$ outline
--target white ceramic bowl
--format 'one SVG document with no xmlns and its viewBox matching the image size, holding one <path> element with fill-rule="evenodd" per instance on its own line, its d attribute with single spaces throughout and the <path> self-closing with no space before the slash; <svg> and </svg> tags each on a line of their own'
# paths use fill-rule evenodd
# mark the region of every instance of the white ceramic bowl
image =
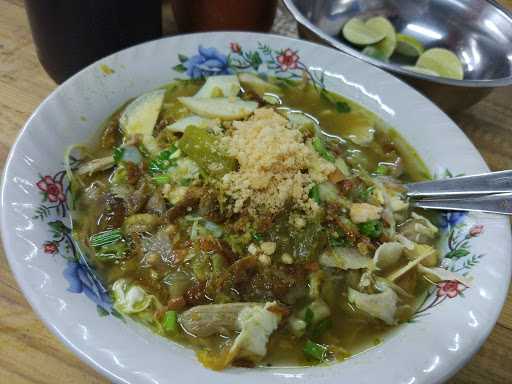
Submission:
<svg viewBox="0 0 512 384">
<path fill-rule="evenodd" d="M 66 181 L 62 172 L 64 151 L 68 145 L 88 140 L 111 112 L 128 99 L 179 77 L 214 72 L 229 72 L 243 68 L 284 77 L 298 77 L 305 69 L 318 80 L 321 72 L 325 75 L 325 87 L 360 103 L 396 128 L 417 150 L 432 171 L 447 167 L 451 172 L 470 174 L 489 170 L 470 142 L 448 117 L 417 92 L 385 72 L 333 50 L 309 43 L 271 35 L 222 32 L 171 37 L 130 48 L 93 64 L 63 84 L 44 101 L 27 122 L 10 153 L 4 174 L 1 199 L 2 234 L 6 253 L 18 282 L 30 303 L 51 330 L 86 362 L 116 382 L 125 383 L 265 383 L 305 382 L 310 383 L 373 383 L 388 384 L 437 383 L 445 380 L 466 363 L 483 342 L 493 327 L 505 299 L 510 277 L 510 228 L 506 218 L 489 215 L 450 214 L 444 216 L 443 253 L 448 255 L 442 265 L 470 274 L 474 284 L 469 288 L 453 282 L 444 282 L 435 287 L 413 322 L 399 328 L 377 347 L 341 363 L 311 368 L 233 369 L 220 373 L 205 369 L 196 361 L 194 353 L 152 333 L 130 321 L 124 322 L 112 315 L 108 297 L 84 263 L 73 259 L 74 249 L 69 241 Z"/>
</svg>

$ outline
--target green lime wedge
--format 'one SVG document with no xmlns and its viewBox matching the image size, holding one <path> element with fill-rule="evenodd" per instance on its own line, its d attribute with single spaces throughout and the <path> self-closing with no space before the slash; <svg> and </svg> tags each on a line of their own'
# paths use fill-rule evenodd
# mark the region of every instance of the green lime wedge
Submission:
<svg viewBox="0 0 512 384">
<path fill-rule="evenodd" d="M 370 29 L 384 34 L 385 38 L 381 41 L 370 46 L 371 47 L 366 47 L 363 51 L 363 53 L 376 58 L 380 58 L 385 61 L 390 58 L 396 46 L 396 34 L 395 30 L 393 26 L 386 18 L 382 17 L 375 17 L 370 19 L 366 22 L 366 26 Z"/>
<path fill-rule="evenodd" d="M 397 43 L 396 48 L 396 52 L 405 56 L 410 57 L 417 57 L 421 55 L 424 51 L 424 47 L 418 40 L 413 37 L 407 35 L 401 34 L 397 34 L 396 37 Z"/>
<path fill-rule="evenodd" d="M 366 23 L 359 18 L 352 18 L 343 26 L 342 33 L 345 39 L 351 43 L 357 45 L 368 45 L 376 43 L 382 40 L 386 37 L 385 33 L 378 30 L 374 30 L 368 27 Z"/>
<path fill-rule="evenodd" d="M 424 52 L 417 60 L 416 66 L 437 72 L 440 76 L 455 79 L 462 80 L 464 75 L 462 64 L 456 55 L 452 51 L 441 48 L 433 48 Z"/>
<path fill-rule="evenodd" d="M 412 66 L 402 66 L 402 68 L 412 71 L 422 74 L 427 75 L 434 76 L 438 77 L 439 75 L 438 73 L 432 70 L 420 67 Z"/>
<path fill-rule="evenodd" d="M 387 61 L 388 59 L 383 51 L 377 48 L 373 45 L 364 48 L 362 52 L 366 55 L 378 60 L 383 61 Z"/>
</svg>

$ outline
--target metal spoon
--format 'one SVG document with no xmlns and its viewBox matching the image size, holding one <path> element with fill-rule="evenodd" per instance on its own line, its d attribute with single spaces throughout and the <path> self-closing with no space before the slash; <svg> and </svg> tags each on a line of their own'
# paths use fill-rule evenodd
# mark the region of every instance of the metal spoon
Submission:
<svg viewBox="0 0 512 384">
<path fill-rule="evenodd" d="M 413 206 L 426 209 L 464 211 L 469 211 L 493 213 L 508 215 L 512 215 L 512 193 L 505 193 L 501 194 L 496 194 L 465 198 L 461 197 L 453 198 L 429 199 L 422 199 L 411 202 Z"/>
<path fill-rule="evenodd" d="M 512 215 L 512 170 L 494 172 L 469 176 L 465 176 L 433 181 L 406 184 L 407 194 L 410 198 L 414 206 L 427 209 L 476 211 Z"/>
</svg>

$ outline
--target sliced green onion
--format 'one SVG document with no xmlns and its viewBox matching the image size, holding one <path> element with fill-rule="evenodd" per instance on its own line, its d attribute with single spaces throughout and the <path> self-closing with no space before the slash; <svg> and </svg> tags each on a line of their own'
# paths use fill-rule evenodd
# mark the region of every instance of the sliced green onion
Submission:
<svg viewBox="0 0 512 384">
<path fill-rule="evenodd" d="M 142 156 L 146 158 L 150 157 L 150 154 L 146 147 L 145 148 L 144 144 L 139 144 L 137 148 L 142 155 Z"/>
<path fill-rule="evenodd" d="M 369 188 L 363 189 L 359 192 L 359 198 L 364 201 L 367 201 L 375 188 L 374 186 L 370 186 Z"/>
<path fill-rule="evenodd" d="M 152 178 L 153 182 L 154 182 L 159 185 L 162 185 L 170 183 L 171 179 L 171 175 L 165 174 L 161 175 L 153 176 Z"/>
<path fill-rule="evenodd" d="M 321 362 L 325 360 L 327 356 L 328 348 L 325 346 L 314 342 L 310 340 L 307 340 L 304 346 L 303 351 L 306 356 L 313 359 Z"/>
<path fill-rule="evenodd" d="M 318 204 L 320 204 L 321 203 L 319 186 L 318 185 L 314 185 L 310 190 L 309 193 L 309 197 L 313 200 Z"/>
<path fill-rule="evenodd" d="M 309 328 L 312 326 L 314 319 L 314 312 L 308 307 L 305 312 L 304 316 L 304 320 L 306 323 L 306 327 Z"/>
<path fill-rule="evenodd" d="M 173 154 L 177 151 L 177 147 L 174 145 L 170 147 L 170 148 L 160 152 L 157 157 L 152 160 L 149 165 L 149 172 L 152 176 L 163 172 L 170 168 L 171 166 L 176 165 L 176 160 Z"/>
<path fill-rule="evenodd" d="M 122 239 L 123 235 L 120 229 L 114 229 L 98 233 L 91 236 L 89 242 L 92 247 L 99 247 L 116 242 Z"/>
<path fill-rule="evenodd" d="M 252 236 L 253 239 L 258 242 L 262 242 L 263 240 L 264 239 L 262 234 L 260 233 L 254 233 Z"/>
<path fill-rule="evenodd" d="M 320 138 L 316 137 L 315 136 L 312 141 L 313 148 L 318 152 L 320 156 L 321 156 L 325 159 L 330 162 L 334 162 L 335 161 L 335 157 L 328 151 L 323 142 Z"/>
<path fill-rule="evenodd" d="M 313 328 L 311 332 L 311 337 L 315 339 L 319 337 L 332 327 L 332 322 L 331 318 L 325 318 L 316 324 Z"/>
<path fill-rule="evenodd" d="M 376 169 L 374 173 L 378 175 L 388 175 L 390 170 L 389 167 L 385 166 L 386 165 L 379 164 Z"/>
<path fill-rule="evenodd" d="M 112 261 L 119 260 L 123 259 L 126 255 L 127 247 L 125 241 L 118 241 L 117 243 L 109 244 L 102 246 L 96 251 L 95 256 L 98 260 L 103 261 Z"/>
<path fill-rule="evenodd" d="M 382 234 L 383 226 L 380 220 L 372 220 L 367 222 L 359 224 L 358 226 L 361 233 L 362 234 L 372 239 L 374 239 L 378 238 Z"/>
<path fill-rule="evenodd" d="M 179 182 L 180 186 L 189 186 L 191 184 L 192 180 L 193 179 L 187 178 L 182 178 Z"/>
<path fill-rule="evenodd" d="M 163 328 L 165 332 L 171 333 L 175 333 L 178 329 L 177 319 L 177 315 L 176 311 L 170 310 L 166 312 L 165 313 L 162 323 Z"/>
<path fill-rule="evenodd" d="M 353 245 L 349 239 L 342 233 L 338 232 L 336 232 L 327 238 L 330 246 L 334 248 L 339 247 L 346 247 L 351 246 Z"/>
<path fill-rule="evenodd" d="M 115 147 L 113 151 L 113 158 L 115 163 L 118 164 L 121 160 L 123 156 L 124 152 L 124 148 L 120 147 Z"/>
</svg>

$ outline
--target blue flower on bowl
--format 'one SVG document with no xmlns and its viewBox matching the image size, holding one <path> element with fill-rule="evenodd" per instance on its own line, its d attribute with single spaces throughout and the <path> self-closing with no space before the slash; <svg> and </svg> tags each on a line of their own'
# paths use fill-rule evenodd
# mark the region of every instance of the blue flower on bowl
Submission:
<svg viewBox="0 0 512 384">
<path fill-rule="evenodd" d="M 105 287 L 97 279 L 89 269 L 89 267 L 75 260 L 69 260 L 63 272 L 63 274 L 69 284 L 68 291 L 74 293 L 83 293 L 90 299 L 105 311 L 110 312 L 112 305 L 112 301 Z"/>
<path fill-rule="evenodd" d="M 452 212 L 444 212 L 440 217 L 439 225 L 442 229 L 446 229 L 454 226 L 461 222 L 467 214 L 469 212 L 463 211 L 454 211 Z"/>
<path fill-rule="evenodd" d="M 198 54 L 191 57 L 186 61 L 182 63 L 186 69 L 186 74 L 193 79 L 215 75 L 222 75 L 229 74 L 233 72 L 229 65 L 227 56 L 221 53 L 215 48 L 205 48 L 202 46 L 198 46 Z"/>
</svg>

